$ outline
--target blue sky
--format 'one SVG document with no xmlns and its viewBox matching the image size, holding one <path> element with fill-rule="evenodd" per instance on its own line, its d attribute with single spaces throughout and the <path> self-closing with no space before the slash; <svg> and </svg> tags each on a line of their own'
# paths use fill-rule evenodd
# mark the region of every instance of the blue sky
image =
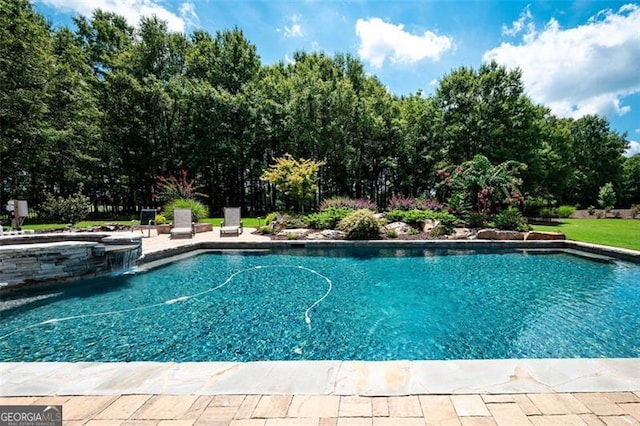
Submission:
<svg viewBox="0 0 640 426">
<path fill-rule="evenodd" d="M 296 50 L 321 51 L 327 53 L 348 52 L 361 58 L 368 72 L 377 75 L 393 94 L 408 94 L 421 90 L 428 94 L 433 93 L 439 79 L 459 66 L 479 67 L 482 62 L 493 59 L 509 67 L 521 67 L 527 94 L 536 102 L 548 105 L 557 116 L 577 118 L 590 112 L 606 116 L 614 130 L 626 133 L 631 145 L 627 155 L 640 152 L 640 2 L 619 2 L 588 0 L 523 2 L 519 1 L 385 1 L 363 0 L 356 1 L 286 0 L 265 1 L 245 0 L 32 0 L 40 11 L 55 25 L 71 25 L 71 17 L 76 14 L 89 16 L 94 8 L 113 11 L 126 17 L 135 26 L 141 16 L 154 14 L 167 21 L 171 30 L 190 33 L 199 27 L 211 33 L 236 26 L 242 29 L 250 42 L 254 43 L 264 64 L 290 60 Z"/>
</svg>

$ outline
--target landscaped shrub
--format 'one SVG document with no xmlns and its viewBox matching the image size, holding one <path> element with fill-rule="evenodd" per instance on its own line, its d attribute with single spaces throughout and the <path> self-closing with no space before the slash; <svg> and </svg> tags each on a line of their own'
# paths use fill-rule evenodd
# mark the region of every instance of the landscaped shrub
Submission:
<svg viewBox="0 0 640 426">
<path fill-rule="evenodd" d="M 611 181 L 600 188 L 598 202 L 603 209 L 608 213 L 614 206 L 616 199 L 616 195 L 614 191 Z"/>
<path fill-rule="evenodd" d="M 86 218 L 92 208 L 88 198 L 79 192 L 66 198 L 60 197 L 56 197 L 49 193 L 45 195 L 45 200 L 40 207 L 40 212 L 45 220 L 57 223 L 76 223 Z"/>
<path fill-rule="evenodd" d="M 386 235 L 388 238 L 392 238 L 394 239 L 398 237 L 398 235 L 396 231 L 394 230 L 389 230 Z"/>
<path fill-rule="evenodd" d="M 557 216 L 561 218 L 569 218 L 576 212 L 576 208 L 574 206 L 566 205 L 560 205 L 556 210 Z"/>
<path fill-rule="evenodd" d="M 494 223 L 496 228 L 504 230 L 512 230 L 525 231 L 529 230 L 529 226 L 527 222 L 526 218 L 524 218 L 519 210 L 513 207 L 509 207 L 501 212 L 494 216 Z"/>
<path fill-rule="evenodd" d="M 471 205 L 466 200 L 464 193 L 459 192 L 452 195 L 448 202 L 448 212 L 457 216 L 463 219 L 471 210 Z"/>
<path fill-rule="evenodd" d="M 277 212 L 274 212 L 270 213 L 265 217 L 264 224 L 266 225 L 270 225 L 281 215 Z"/>
<path fill-rule="evenodd" d="M 259 226 L 258 231 L 259 233 L 265 235 L 270 235 L 275 233 L 275 231 L 273 225 L 265 225 L 260 227 Z"/>
<path fill-rule="evenodd" d="M 441 193 L 449 196 L 448 205 L 463 217 L 466 210 L 465 206 L 473 206 L 473 210 L 487 214 L 502 206 L 509 206 L 521 203 L 524 199 L 519 189 L 522 182 L 518 175 L 527 168 L 526 164 L 513 161 L 508 161 L 494 166 L 485 156 L 477 155 L 471 160 L 458 165 L 452 165 L 438 171 L 437 175 L 443 180 L 437 186 Z"/>
<path fill-rule="evenodd" d="M 365 209 L 369 209 L 373 211 L 377 211 L 377 206 L 375 202 L 367 199 L 353 199 L 346 197 L 334 197 L 324 200 L 320 205 L 320 212 L 332 208 L 347 208 L 352 210 Z"/>
<path fill-rule="evenodd" d="M 413 197 L 406 197 L 402 195 L 393 195 L 388 202 L 387 209 L 391 211 L 396 210 L 412 210 L 417 208 L 417 200 Z"/>
<path fill-rule="evenodd" d="M 550 218 L 557 217 L 557 212 L 556 208 L 552 207 L 544 207 L 540 209 L 540 216 L 544 218 Z"/>
<path fill-rule="evenodd" d="M 335 229 L 339 222 L 355 210 L 354 209 L 343 207 L 330 207 L 321 211 L 321 212 L 308 215 L 305 219 L 309 227 L 316 229 Z"/>
<path fill-rule="evenodd" d="M 429 210 L 433 211 L 438 212 L 443 210 L 444 206 L 441 202 L 436 199 L 432 198 L 426 199 L 422 198 L 418 198 L 416 201 L 416 208 L 422 210 Z"/>
<path fill-rule="evenodd" d="M 208 207 L 202 203 L 194 199 L 174 199 L 166 204 L 163 208 L 164 213 L 163 213 L 167 220 L 173 221 L 174 208 L 186 208 L 191 209 L 193 217 L 196 222 L 202 219 L 207 218 L 209 214 Z"/>
<path fill-rule="evenodd" d="M 295 215 L 284 214 L 280 219 L 277 224 L 277 228 L 281 229 L 285 229 L 304 228 L 307 226 L 306 222 L 303 216 Z"/>
<path fill-rule="evenodd" d="M 588 214 L 592 216 L 593 215 L 595 214 L 595 207 L 592 205 L 590 205 L 587 209 Z"/>
<path fill-rule="evenodd" d="M 380 223 L 371 210 L 367 209 L 361 209 L 352 212 L 348 216 L 341 220 L 338 225 L 338 229 L 344 232 L 347 239 L 372 239 L 379 238 L 380 234 Z"/>
<path fill-rule="evenodd" d="M 161 214 L 156 214 L 155 219 L 156 226 L 157 225 L 167 224 L 167 220 L 165 216 Z"/>
<path fill-rule="evenodd" d="M 384 213 L 385 218 L 390 222 L 403 222 L 411 224 L 418 224 L 423 223 L 427 219 L 427 215 L 426 211 L 418 210 L 408 210 L 408 211 L 397 209 L 395 209 L 388 212 Z"/>
<path fill-rule="evenodd" d="M 296 207 L 296 211 L 304 211 L 304 209 L 314 198 L 318 190 L 318 170 L 325 163 L 302 158 L 296 159 L 289 154 L 285 154 L 283 157 L 277 158 L 275 164 L 270 165 L 268 169 L 264 170 L 260 179 L 274 186 L 282 199 L 279 201 L 285 201 L 285 206 L 291 203 Z"/>
<path fill-rule="evenodd" d="M 153 198 L 162 201 L 170 201 L 176 199 L 192 199 L 197 196 L 200 197 L 207 197 L 207 195 L 197 191 L 198 188 L 192 179 L 190 182 L 187 178 L 187 171 L 182 169 L 179 177 L 173 176 L 166 177 L 164 176 L 157 176 L 156 181 L 156 192 L 152 193 Z"/>
<path fill-rule="evenodd" d="M 524 201 L 523 206 L 523 212 L 525 216 L 534 217 L 546 217 L 542 213 L 543 209 L 548 209 L 544 212 L 549 212 L 551 208 L 555 207 L 556 202 L 551 196 L 547 195 L 548 196 L 527 196 Z"/>
<path fill-rule="evenodd" d="M 487 226 L 487 218 L 483 213 L 472 212 L 466 215 L 465 221 L 465 225 L 471 228 L 481 228 Z"/>
<path fill-rule="evenodd" d="M 387 210 L 426 210 L 441 211 L 444 205 L 435 199 L 431 199 L 408 197 L 400 195 L 393 195 L 390 199 L 387 206 Z"/>
</svg>

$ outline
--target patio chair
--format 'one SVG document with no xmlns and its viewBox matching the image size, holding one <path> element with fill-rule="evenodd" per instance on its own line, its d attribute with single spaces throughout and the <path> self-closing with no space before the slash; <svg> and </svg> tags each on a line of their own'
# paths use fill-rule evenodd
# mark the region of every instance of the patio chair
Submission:
<svg viewBox="0 0 640 426">
<path fill-rule="evenodd" d="M 183 208 L 175 208 L 174 211 L 173 227 L 171 230 L 171 238 L 192 238 L 193 234 L 192 215 L 191 209 Z"/>
<path fill-rule="evenodd" d="M 155 218 L 157 214 L 157 209 L 142 209 L 140 219 L 140 225 L 132 227 L 132 229 L 139 229 L 144 237 L 144 229 L 147 229 L 148 233 L 147 237 L 151 237 L 151 230 L 155 227 L 156 223 Z"/>
<path fill-rule="evenodd" d="M 221 223 L 220 235 L 232 234 L 239 235 L 243 232 L 243 226 L 241 218 L 241 207 L 224 207 L 224 218 L 222 224 Z"/>
</svg>

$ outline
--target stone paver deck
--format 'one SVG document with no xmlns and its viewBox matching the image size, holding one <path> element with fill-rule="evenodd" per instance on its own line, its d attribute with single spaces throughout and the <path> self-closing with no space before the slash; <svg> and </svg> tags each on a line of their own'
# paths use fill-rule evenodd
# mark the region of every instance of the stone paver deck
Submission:
<svg viewBox="0 0 640 426">
<path fill-rule="evenodd" d="M 640 425 L 640 392 L 617 392 L 613 393 L 573 393 L 501 395 L 470 395 L 460 396 L 438 395 L 414 395 L 395 397 L 365 397 L 322 395 L 215 395 L 211 396 L 142 394 L 138 395 L 22 397 L 0 397 L 0 405 L 62 405 L 64 425 L 235 425 L 239 426 L 308 425 L 314 426 L 343 425 L 394 425 L 609 425 Z"/>
<path fill-rule="evenodd" d="M 640 359 L 427 361 L 399 361 L 383 362 L 333 361 L 225 363 L 0 363 L 0 405 L 63 405 L 64 425 L 431 425 L 640 425 Z M 143 253 L 148 256 L 157 256 L 204 242 L 250 242 L 269 241 L 268 237 L 253 234 L 249 227 L 238 237 L 220 237 L 218 227 L 212 232 L 196 234 L 193 239 L 171 240 L 167 234 L 143 238 Z"/>
<path fill-rule="evenodd" d="M 142 246 L 144 255 L 168 249 L 184 246 L 194 245 L 201 242 L 251 242 L 270 241 L 271 239 L 267 236 L 253 234 L 256 228 L 249 228 L 245 227 L 242 233 L 238 236 L 228 236 L 220 237 L 220 227 L 214 227 L 213 231 L 198 233 L 191 238 L 187 238 L 171 239 L 169 234 L 162 234 L 158 235 L 152 232 L 151 237 L 147 237 L 147 231 L 143 229 L 143 241 Z"/>
</svg>

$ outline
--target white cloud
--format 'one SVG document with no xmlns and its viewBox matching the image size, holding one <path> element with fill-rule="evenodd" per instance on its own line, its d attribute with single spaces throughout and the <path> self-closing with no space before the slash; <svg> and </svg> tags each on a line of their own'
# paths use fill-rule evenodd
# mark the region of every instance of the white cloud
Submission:
<svg viewBox="0 0 640 426">
<path fill-rule="evenodd" d="M 387 59 L 394 63 L 407 64 L 412 64 L 425 59 L 436 61 L 440 59 L 441 54 L 452 48 L 452 40 L 446 36 L 439 36 L 430 31 L 426 31 L 421 35 L 416 35 L 406 32 L 402 24 L 396 25 L 385 22 L 379 18 L 371 18 L 367 20 L 358 19 L 356 23 L 356 33 L 360 40 L 359 54 L 362 59 L 368 61 L 376 68 L 380 68 Z"/>
<path fill-rule="evenodd" d="M 511 28 L 504 25 L 502 27 L 502 34 L 509 36 L 514 36 L 519 33 L 526 27 L 529 33 L 535 32 L 535 25 L 532 20 L 533 16 L 530 9 L 530 5 L 527 6 L 521 13 L 518 20 L 512 22 Z"/>
<path fill-rule="evenodd" d="M 523 74 L 523 81 L 529 95 L 535 101 L 549 106 L 555 114 L 568 117 L 578 117 L 591 113 L 624 115 L 632 109 L 628 106 L 623 106 L 622 101 L 625 97 L 640 92 L 640 79 L 637 74 L 640 67 L 639 31 L 640 25 L 640 6 L 630 4 L 621 7 L 617 12 L 609 10 L 601 12 L 583 25 L 568 29 L 562 29 L 557 21 L 552 18 L 541 32 L 535 33 L 535 27 L 530 26 L 521 44 L 506 43 L 485 53 L 483 57 L 485 61 L 494 60 L 509 67 L 521 67 Z"/>
<path fill-rule="evenodd" d="M 180 15 L 188 26 L 194 27 L 199 24 L 199 18 L 195 10 L 195 4 L 191 2 L 186 2 L 181 4 L 179 9 Z"/>
<path fill-rule="evenodd" d="M 130 25 L 137 25 L 143 16 L 149 17 L 155 15 L 160 19 L 167 22 L 169 31 L 184 32 L 185 28 L 185 20 L 162 6 L 160 0 L 41 0 L 47 5 L 57 9 L 69 10 L 85 16 L 90 17 L 95 9 L 113 12 L 125 17 Z"/>
<path fill-rule="evenodd" d="M 300 23 L 300 15 L 293 15 L 289 18 L 290 26 L 284 26 L 284 29 L 277 29 L 278 32 L 283 32 L 284 38 L 298 38 L 303 37 L 303 32 L 302 27 Z"/>
<path fill-rule="evenodd" d="M 640 154 L 640 142 L 631 140 L 633 141 L 629 141 L 630 145 L 629 147 L 624 154 L 625 157 L 630 157 L 636 154 Z"/>
</svg>

